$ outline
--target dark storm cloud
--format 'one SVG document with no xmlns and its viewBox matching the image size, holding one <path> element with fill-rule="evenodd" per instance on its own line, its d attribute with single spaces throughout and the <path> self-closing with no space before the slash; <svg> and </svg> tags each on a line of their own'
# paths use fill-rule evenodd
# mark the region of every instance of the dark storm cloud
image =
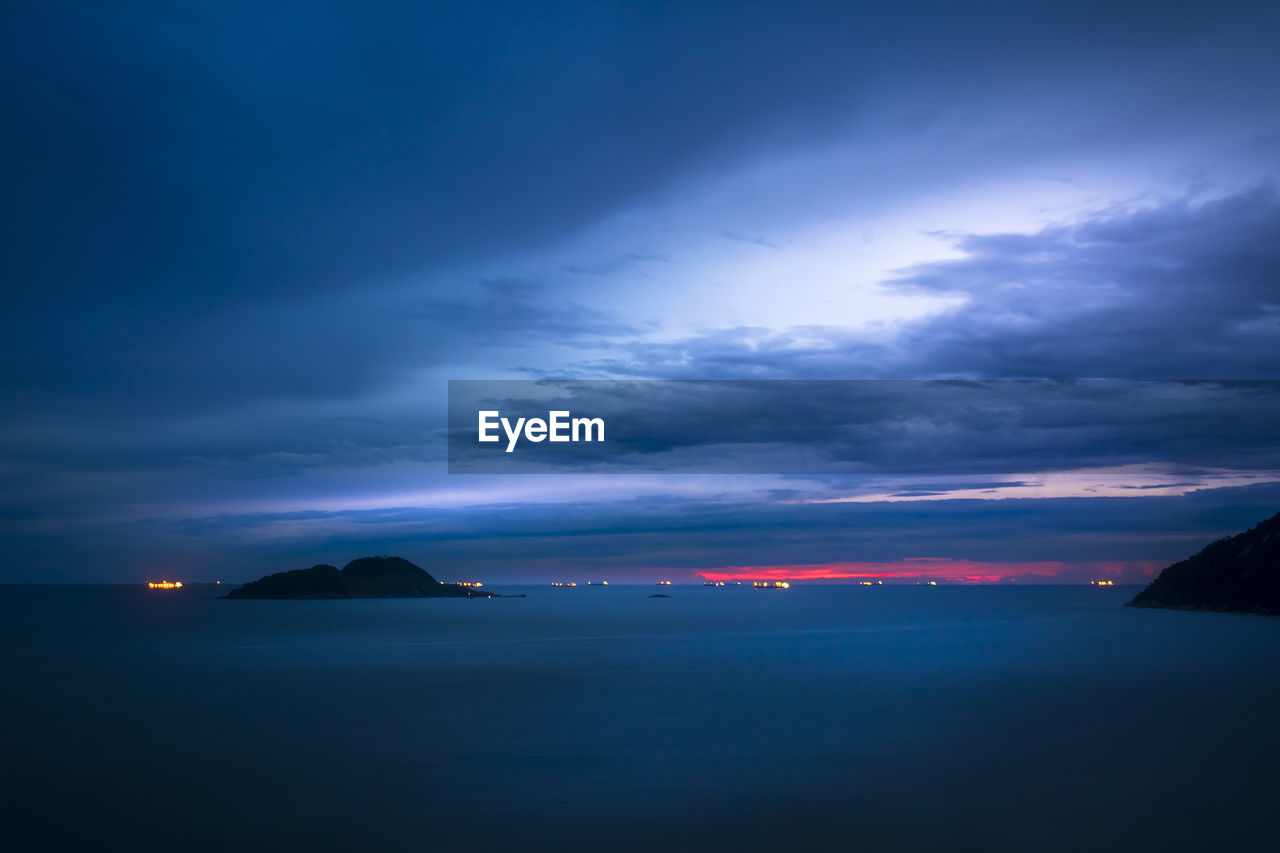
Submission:
<svg viewBox="0 0 1280 853">
<path fill-rule="evenodd" d="M 827 111 L 859 86 L 867 54 L 854 46 L 883 39 L 846 13 L 822 28 L 774 11 L 603 4 L 482 6 L 301 4 L 282 6 L 152 4 L 139 7 L 31 4 L 8 11 L 2 76 L 5 94 L 5 274 L 12 287 L 3 344 L 8 382 L 41 386 L 73 381 L 80 365 L 105 362 L 146 373 L 151 360 L 202 354 L 182 348 L 183 334 L 211 311 L 369 286 L 380 278 L 555 238 L 715 157 L 721 161 L 758 146 L 760 124 L 771 126 L 767 141 L 804 136 L 845 120 L 845 110 Z M 298 324 L 278 331 L 286 344 L 305 345 L 309 330 Z M 95 385 L 127 392 L 123 379 L 97 373 Z M 266 345 L 246 348 L 269 360 L 276 354 Z M 303 390 L 282 376 L 281 390 Z"/>
<path fill-rule="evenodd" d="M 826 139 L 894 111 L 909 127 L 980 92 L 1007 90 L 1010 68 L 1025 85 L 1073 74 L 1143 73 L 1185 53 L 1250 57 L 1266 40 L 1247 3 L 1202 9 L 1115 4 L 927 3 L 869 7 L 841 4 L 338 4 L 12 4 L 6 5 L 0 68 L 6 118 L 3 143 L 5 309 L 0 354 L 4 384 L 27 400 L 45 401 L 64 389 L 80 397 L 163 393 L 180 408 L 236 396 L 326 396 L 381 382 L 393 365 L 440 363 L 441 352 L 370 340 L 377 323 L 339 325 L 353 306 L 333 291 L 366 293 L 384 279 L 549 241 L 685 177 L 725 170 L 751 156 Z M 1222 104 L 1258 98 L 1268 80 L 1242 78 L 1236 65 L 1207 62 L 1193 76 L 1177 75 L 1182 96 Z M 256 326 L 281 313 L 292 317 L 263 331 Z M 174 363 L 200 375 L 185 383 Z"/>
<path fill-rule="evenodd" d="M 966 256 L 912 268 L 887 284 L 901 291 L 963 296 L 961 306 L 903 326 L 889 343 L 868 342 L 862 333 L 839 328 L 809 327 L 788 331 L 726 330 L 673 343 L 619 345 L 621 356 L 593 363 L 594 368 L 627 375 L 680 377 L 949 376 L 1170 379 L 1272 378 L 1280 374 L 1280 191 L 1271 182 L 1203 204 L 1183 199 L 1102 213 L 1072 224 L 1049 227 L 1032 234 L 968 234 L 949 237 Z M 818 346 L 797 341 L 819 339 Z"/>
</svg>

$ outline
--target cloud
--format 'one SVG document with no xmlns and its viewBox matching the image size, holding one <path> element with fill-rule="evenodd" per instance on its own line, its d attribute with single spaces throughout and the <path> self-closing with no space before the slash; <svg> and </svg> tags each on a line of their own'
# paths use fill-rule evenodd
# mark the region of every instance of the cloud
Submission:
<svg viewBox="0 0 1280 853">
<path fill-rule="evenodd" d="M 369 553 L 398 553 L 449 574 L 460 571 L 492 583 L 603 575 L 615 581 L 652 581 L 661 575 L 696 582 L 700 573 L 733 567 L 898 563 L 925 558 L 995 564 L 1062 563 L 1061 580 L 1086 580 L 1106 566 L 1172 562 L 1274 514 L 1280 495 L 1276 483 L 1193 492 L 1179 497 L 924 501 L 912 503 L 908 512 L 896 503 L 798 505 L 726 490 L 717 498 L 697 489 L 684 496 L 674 484 L 664 493 L 628 496 L 625 481 L 615 481 L 615 495 L 591 494 L 575 503 L 569 490 L 558 500 L 521 499 L 517 504 L 385 508 L 362 510 L 262 512 L 79 525 L 70 538 L 64 530 L 8 535 L 1 540 L 9 578 L 34 581 L 42 577 L 141 578 L 155 566 L 181 567 L 184 578 L 233 579 Z M 565 483 L 565 478 L 554 478 L 541 486 L 549 491 Z"/>
<path fill-rule="evenodd" d="M 528 346 L 552 340 L 562 343 L 575 342 L 581 344 L 582 339 L 635 335 L 637 328 L 609 314 L 560 297 L 553 287 L 542 281 L 516 278 L 483 279 L 465 295 L 457 297 L 427 297 L 411 315 L 420 318 L 448 334 L 486 336 L 495 339 L 514 336 L 519 343 Z M 581 269 L 572 271 L 585 274 Z"/>
<path fill-rule="evenodd" d="M 428 366 L 448 357 L 436 349 L 394 345 L 401 328 L 389 317 L 359 319 L 411 276 L 447 305 L 458 299 L 457 270 L 555 244 L 614 215 L 772 159 L 808 160 L 815 150 L 840 148 L 850 163 L 909 149 L 890 181 L 855 171 L 786 204 L 796 218 L 823 218 L 852 196 L 892 206 L 906 173 L 941 164 L 929 180 L 969 178 L 1057 143 L 1116 138 L 1240 124 L 1243 139 L 1276 131 L 1252 127 L 1276 97 L 1267 13 L 1226 2 L 1211 10 L 1074 3 L 1069 10 L 998 3 L 926 3 L 866 10 L 821 2 L 786 11 L 709 3 L 694 10 L 601 3 L 553 13 L 508 3 L 495 13 L 403 3 L 373 13 L 331 3 L 284 4 L 266 12 L 235 6 L 49 9 L 34 3 L 7 8 L 0 73 L 11 132 L 4 137 L 3 265 L 10 287 L 0 333 L 0 379 L 29 396 L 130 397 L 156 387 L 183 409 L 231 398 L 342 393 L 383 383 L 392 365 Z M 699 213 L 697 227 L 759 239 L 751 224 L 722 228 L 730 212 L 778 206 L 782 191 L 765 198 L 729 199 Z M 1133 40 L 1100 44 L 1087 22 L 1095 14 L 1133 23 Z M 201 373 L 187 388 L 166 368 L 176 363 Z M 493 334 L 520 336 L 499 313 Z M 294 317 L 265 331 L 255 325 L 285 313 Z M 956 123 L 970 128 L 957 158 Z M 340 316 L 365 346 L 346 340 Z M 664 227 L 687 229 L 677 210 Z M 1137 108 L 1151 121 L 1119 121 Z M 393 330 L 372 341 L 380 322 Z M 563 265 L 590 271 L 590 260 Z"/>
<path fill-rule="evenodd" d="M 961 297 L 959 306 L 901 325 L 888 337 L 829 325 L 784 329 L 725 329 L 671 342 L 617 342 L 614 355 L 584 364 L 585 368 L 621 376 L 688 378 L 1037 377 L 1064 378 L 1201 379 L 1272 378 L 1280 374 L 1280 222 L 1280 194 L 1271 181 L 1199 204 L 1187 198 L 1107 210 L 1027 234 L 959 234 L 949 236 L 964 257 L 911 267 L 883 284 L 897 291 Z"/>
</svg>

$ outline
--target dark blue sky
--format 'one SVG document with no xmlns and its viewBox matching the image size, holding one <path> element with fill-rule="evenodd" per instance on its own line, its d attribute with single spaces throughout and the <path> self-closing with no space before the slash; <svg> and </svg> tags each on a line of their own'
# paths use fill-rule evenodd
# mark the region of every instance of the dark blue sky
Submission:
<svg viewBox="0 0 1280 853">
<path fill-rule="evenodd" d="M 1280 378 L 1280 9 L 1273 3 L 471 4 L 10 3 L 0 12 L 4 302 L 0 326 L 0 581 L 244 577 L 372 552 L 399 552 L 442 573 L 509 579 L 602 571 L 639 580 L 735 566 L 910 565 L 921 558 L 1018 568 L 1053 563 L 1065 578 L 1142 572 L 1280 510 L 1280 474 L 1249 467 L 1187 473 L 1134 464 L 1104 471 L 1070 454 L 1009 459 L 1008 481 L 1029 484 L 982 499 L 966 483 L 912 490 L 913 485 L 767 477 L 448 477 L 443 466 L 445 380 L 537 376 L 692 378 Z"/>
</svg>

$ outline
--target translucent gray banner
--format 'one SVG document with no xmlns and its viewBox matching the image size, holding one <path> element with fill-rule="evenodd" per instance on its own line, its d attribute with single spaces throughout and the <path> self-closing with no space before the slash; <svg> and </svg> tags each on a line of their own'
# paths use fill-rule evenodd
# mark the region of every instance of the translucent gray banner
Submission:
<svg viewBox="0 0 1280 853">
<path fill-rule="evenodd" d="M 881 475 L 1003 473 L 1155 464 L 1256 471 L 1280 469 L 1280 381 L 961 380 L 724 380 L 457 380 L 449 382 L 448 462 L 450 474 L 568 473 L 873 474 Z"/>
</svg>

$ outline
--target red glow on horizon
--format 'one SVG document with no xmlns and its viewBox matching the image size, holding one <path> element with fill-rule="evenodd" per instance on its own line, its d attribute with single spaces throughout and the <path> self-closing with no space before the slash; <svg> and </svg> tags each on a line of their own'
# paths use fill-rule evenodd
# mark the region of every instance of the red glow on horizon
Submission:
<svg viewBox="0 0 1280 853">
<path fill-rule="evenodd" d="M 699 575 L 707 581 L 753 580 L 813 580 L 940 579 L 960 583 L 991 583 L 1022 576 L 1053 577 L 1063 570 L 1064 564 L 1057 561 L 1006 563 L 993 563 L 943 558 L 911 558 L 892 562 L 839 562 L 835 563 L 728 567 L 712 571 L 698 571 Z"/>
</svg>

